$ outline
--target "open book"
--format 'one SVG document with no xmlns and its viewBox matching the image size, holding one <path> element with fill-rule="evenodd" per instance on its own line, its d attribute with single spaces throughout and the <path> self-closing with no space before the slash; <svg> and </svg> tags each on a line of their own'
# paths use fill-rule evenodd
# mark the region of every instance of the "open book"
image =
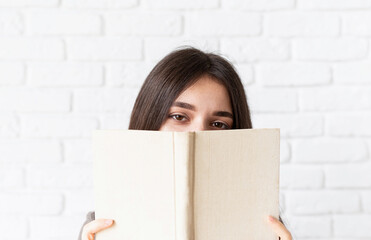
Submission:
<svg viewBox="0 0 371 240">
<path fill-rule="evenodd" d="M 212 131 L 182 132 L 174 132 L 135 130 L 94 130 L 93 135 L 94 185 L 95 217 L 115 219 L 114 225 L 96 234 L 96 240 L 273 240 L 278 238 L 267 223 L 267 215 L 278 217 L 279 213 L 278 201 L 279 177 L 279 129 L 239 129 Z"/>
</svg>

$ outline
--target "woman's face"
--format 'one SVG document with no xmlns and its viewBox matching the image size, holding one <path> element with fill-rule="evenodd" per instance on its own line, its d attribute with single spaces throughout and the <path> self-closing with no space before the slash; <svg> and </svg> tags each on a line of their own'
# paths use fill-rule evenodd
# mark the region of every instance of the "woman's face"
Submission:
<svg viewBox="0 0 371 240">
<path fill-rule="evenodd" d="M 233 124 L 233 118 L 231 104 L 227 90 L 224 86 L 208 76 L 203 76 L 192 85 L 180 94 L 170 107 L 167 119 L 162 124 L 159 130 L 162 131 L 191 131 L 216 130 L 231 129 Z"/>
</svg>

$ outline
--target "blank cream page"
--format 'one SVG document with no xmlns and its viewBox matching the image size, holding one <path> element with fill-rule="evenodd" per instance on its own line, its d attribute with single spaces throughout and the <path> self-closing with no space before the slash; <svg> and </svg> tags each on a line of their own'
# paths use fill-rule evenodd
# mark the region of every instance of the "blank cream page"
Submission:
<svg viewBox="0 0 371 240">
<path fill-rule="evenodd" d="M 278 218 L 279 156 L 279 129 L 247 129 L 243 130 L 195 132 L 195 149 L 194 216 L 195 240 L 276 240 L 277 238 L 267 224 L 266 218 L 269 214 Z"/>
<path fill-rule="evenodd" d="M 173 138 L 171 132 L 144 131 L 108 130 L 96 130 L 93 136 L 94 178 L 95 218 L 113 218 L 115 222 L 113 226 L 96 234 L 96 240 L 147 240 L 151 239 L 174 240 L 175 232 L 174 180 L 173 149 Z"/>
</svg>

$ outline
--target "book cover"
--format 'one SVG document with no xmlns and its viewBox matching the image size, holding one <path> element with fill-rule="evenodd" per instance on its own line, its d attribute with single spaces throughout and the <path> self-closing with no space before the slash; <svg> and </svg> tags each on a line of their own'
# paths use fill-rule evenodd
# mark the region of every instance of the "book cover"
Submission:
<svg viewBox="0 0 371 240">
<path fill-rule="evenodd" d="M 94 198 L 96 218 L 111 218 L 115 220 L 114 226 L 96 234 L 96 240 L 146 240 L 150 239 L 173 240 L 273 240 L 277 238 L 266 222 L 268 214 L 278 218 L 279 212 L 278 198 L 279 178 L 279 128 L 265 129 L 238 129 L 215 131 L 177 132 L 134 130 L 94 130 L 92 139 L 94 170 Z"/>
</svg>

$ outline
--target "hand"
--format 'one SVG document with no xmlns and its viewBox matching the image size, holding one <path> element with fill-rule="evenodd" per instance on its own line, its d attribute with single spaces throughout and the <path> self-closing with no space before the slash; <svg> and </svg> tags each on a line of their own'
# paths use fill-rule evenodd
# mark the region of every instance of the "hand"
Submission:
<svg viewBox="0 0 371 240">
<path fill-rule="evenodd" d="M 283 224 L 277 219 L 271 216 L 268 216 L 268 222 L 271 227 L 275 233 L 276 233 L 280 240 L 292 240 L 292 238 L 291 234 Z"/>
<path fill-rule="evenodd" d="M 82 231 L 81 240 L 94 240 L 95 233 L 96 233 L 107 228 L 111 227 L 113 223 L 113 220 L 111 219 L 97 219 L 88 223 L 84 226 Z"/>
</svg>

